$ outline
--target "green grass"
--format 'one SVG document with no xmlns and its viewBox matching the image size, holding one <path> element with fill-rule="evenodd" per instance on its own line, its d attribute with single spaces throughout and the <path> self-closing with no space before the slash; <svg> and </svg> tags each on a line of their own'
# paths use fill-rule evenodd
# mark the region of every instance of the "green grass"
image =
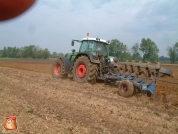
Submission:
<svg viewBox="0 0 178 134">
<path fill-rule="evenodd" d="M 30 106 L 27 112 L 29 113 L 33 113 L 33 109 L 32 106 Z"/>
<path fill-rule="evenodd" d="M 153 113 L 157 115 L 157 116 L 161 116 L 160 112 L 156 111 Z"/>
<path fill-rule="evenodd" d="M 61 116 L 56 116 L 59 121 L 62 121 L 63 119 L 63 117 Z"/>
</svg>

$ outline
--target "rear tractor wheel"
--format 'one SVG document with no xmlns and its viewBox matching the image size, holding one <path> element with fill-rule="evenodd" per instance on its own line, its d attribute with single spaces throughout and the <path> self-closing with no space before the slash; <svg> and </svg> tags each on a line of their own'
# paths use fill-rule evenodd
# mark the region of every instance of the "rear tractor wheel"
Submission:
<svg viewBox="0 0 178 134">
<path fill-rule="evenodd" d="M 120 95 L 124 97 L 129 97 L 133 95 L 134 91 L 134 87 L 132 83 L 128 80 L 126 80 L 122 81 L 119 85 L 119 90 L 118 90 Z"/>
<path fill-rule="evenodd" d="M 98 68 L 96 64 L 91 63 L 89 59 L 87 58 L 89 57 L 83 56 L 82 56 L 78 58 L 74 64 L 73 69 L 73 76 L 74 80 L 80 83 L 85 82 L 94 83 L 96 82 L 96 78 L 98 73 Z"/>
<path fill-rule="evenodd" d="M 65 74 L 64 65 L 63 61 L 59 58 L 53 63 L 51 71 L 52 72 L 52 76 L 55 78 L 64 78 L 68 76 L 68 74 Z"/>
</svg>

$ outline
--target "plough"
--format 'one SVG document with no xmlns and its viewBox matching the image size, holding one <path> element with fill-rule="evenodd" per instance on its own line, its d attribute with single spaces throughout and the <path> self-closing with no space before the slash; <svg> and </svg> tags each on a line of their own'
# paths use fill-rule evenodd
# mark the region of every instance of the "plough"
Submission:
<svg viewBox="0 0 178 134">
<path fill-rule="evenodd" d="M 161 68 L 159 63 L 155 65 L 155 64 L 148 63 L 144 63 L 138 62 L 140 63 L 128 62 L 123 62 L 119 64 L 114 64 L 110 65 L 110 69 L 111 68 L 107 75 L 106 73 L 104 76 L 104 78 L 105 82 L 114 83 L 117 87 L 118 85 L 118 90 L 119 94 L 125 97 L 129 97 L 130 96 L 134 93 L 135 89 L 139 89 L 141 91 L 146 91 L 147 95 L 147 96 L 151 97 L 152 95 L 154 96 L 156 88 L 156 82 L 157 78 L 165 75 L 173 77 L 172 76 L 172 71 L 169 70 L 165 68 Z"/>
</svg>

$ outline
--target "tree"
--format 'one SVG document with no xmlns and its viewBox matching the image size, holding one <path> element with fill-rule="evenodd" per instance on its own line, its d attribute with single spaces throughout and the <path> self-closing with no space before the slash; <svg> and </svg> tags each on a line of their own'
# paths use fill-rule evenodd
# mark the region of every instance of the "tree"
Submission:
<svg viewBox="0 0 178 134">
<path fill-rule="evenodd" d="M 131 61 L 132 60 L 132 56 L 127 47 L 127 51 L 126 51 L 122 54 L 121 61 L 127 61 L 125 60 Z"/>
<path fill-rule="evenodd" d="M 151 61 L 152 62 L 160 60 L 159 59 L 158 55 L 159 49 L 158 49 L 156 44 L 155 43 L 155 42 L 148 38 L 147 39 L 143 38 L 141 41 L 140 47 L 139 50 L 142 51 L 143 55 L 143 61 Z"/>
<path fill-rule="evenodd" d="M 7 50 L 5 46 L 2 52 L 2 57 L 7 57 Z"/>
<path fill-rule="evenodd" d="M 2 57 L 3 50 L 0 50 L 0 57 Z"/>
<path fill-rule="evenodd" d="M 63 53 L 59 53 L 58 52 L 57 57 L 61 57 L 65 56 Z"/>
<path fill-rule="evenodd" d="M 16 57 L 17 58 L 23 58 L 23 48 L 22 48 L 18 49 L 18 51 Z"/>
<path fill-rule="evenodd" d="M 51 55 L 51 58 L 56 58 L 57 57 L 57 53 L 55 52 L 54 51 Z"/>
<path fill-rule="evenodd" d="M 132 46 L 131 50 L 132 54 L 132 59 L 137 61 L 140 60 L 138 61 L 142 60 L 142 58 L 139 51 L 139 47 L 140 47 L 138 43 L 136 43 Z"/>
<path fill-rule="evenodd" d="M 43 49 L 38 46 L 30 45 L 29 46 L 25 46 L 20 48 L 14 47 L 8 47 L 6 48 L 5 46 L 3 50 L 0 50 L 0 57 L 18 58 L 30 58 L 34 59 L 39 58 L 48 59 L 50 56 L 50 52 L 47 48 Z"/>
<path fill-rule="evenodd" d="M 13 48 L 13 58 L 17 58 L 18 48 L 14 47 Z"/>
<path fill-rule="evenodd" d="M 109 47 L 109 51 L 111 56 L 113 56 L 118 57 L 121 61 L 124 60 L 130 60 L 131 58 L 131 56 L 129 50 L 126 45 L 123 44 L 123 43 L 116 39 L 112 39 L 110 44 Z"/>
<path fill-rule="evenodd" d="M 161 56 L 160 55 L 159 60 L 162 62 L 167 62 L 171 59 L 169 57 Z"/>
<path fill-rule="evenodd" d="M 175 63 L 176 61 L 177 59 L 178 61 L 178 42 L 176 43 L 171 47 L 168 47 L 167 50 L 169 58 L 170 56 L 170 61 L 171 63 Z"/>
<path fill-rule="evenodd" d="M 43 51 L 43 58 L 45 59 L 49 59 L 50 55 L 50 53 L 48 49 L 46 47 Z"/>
</svg>

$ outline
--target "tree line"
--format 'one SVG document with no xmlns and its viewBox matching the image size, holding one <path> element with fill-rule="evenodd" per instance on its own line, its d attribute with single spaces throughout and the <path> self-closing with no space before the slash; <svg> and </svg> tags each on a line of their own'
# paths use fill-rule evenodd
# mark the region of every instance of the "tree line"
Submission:
<svg viewBox="0 0 178 134">
<path fill-rule="evenodd" d="M 61 53 L 55 53 L 57 52 L 50 53 L 50 52 L 47 48 L 43 49 L 38 46 L 32 45 L 28 45 L 30 46 L 25 46 L 20 48 L 16 47 L 5 47 L 1 50 L 0 51 L 0 57 L 5 58 L 23 58 L 38 59 L 42 59 L 57 58 L 58 56 L 62 56 L 65 54 Z"/>
<path fill-rule="evenodd" d="M 158 54 L 159 52 L 159 50 L 157 46 L 154 41 L 153 41 L 149 38 L 143 38 L 141 41 L 141 43 L 136 43 L 132 46 L 130 50 L 129 49 L 126 45 L 117 39 L 112 39 L 109 46 L 110 55 L 113 56 L 118 57 L 120 61 L 131 60 L 139 61 L 143 61 L 147 62 L 148 61 L 152 62 L 165 61 L 169 61 L 172 63 L 176 63 L 174 62 L 178 61 L 178 42 L 177 42 L 171 46 L 167 46 L 169 47 L 165 50 L 170 58 L 162 56 L 160 58 Z"/>
<path fill-rule="evenodd" d="M 118 57 L 120 61 L 130 60 L 141 61 L 149 61 L 153 62 L 164 61 L 169 61 L 172 63 L 176 63 L 174 62 L 178 61 L 178 42 L 177 42 L 171 46 L 168 46 L 166 50 L 165 50 L 167 53 L 169 57 L 160 56 L 162 57 L 160 57 L 158 56 L 159 50 L 155 42 L 148 38 L 143 38 L 141 41 L 141 43 L 135 43 L 130 49 L 122 42 L 117 39 L 113 39 L 110 41 L 109 50 L 111 56 Z M 64 56 L 64 54 L 62 53 L 52 52 L 51 54 L 50 52 L 47 48 L 43 49 L 38 46 L 32 45 L 28 45 L 30 46 L 25 46 L 20 48 L 16 47 L 5 47 L 1 50 L 0 51 L 0 57 L 5 58 L 5 57 L 12 58 L 24 58 L 39 59 L 43 59 L 56 58 L 60 56 Z"/>
</svg>

